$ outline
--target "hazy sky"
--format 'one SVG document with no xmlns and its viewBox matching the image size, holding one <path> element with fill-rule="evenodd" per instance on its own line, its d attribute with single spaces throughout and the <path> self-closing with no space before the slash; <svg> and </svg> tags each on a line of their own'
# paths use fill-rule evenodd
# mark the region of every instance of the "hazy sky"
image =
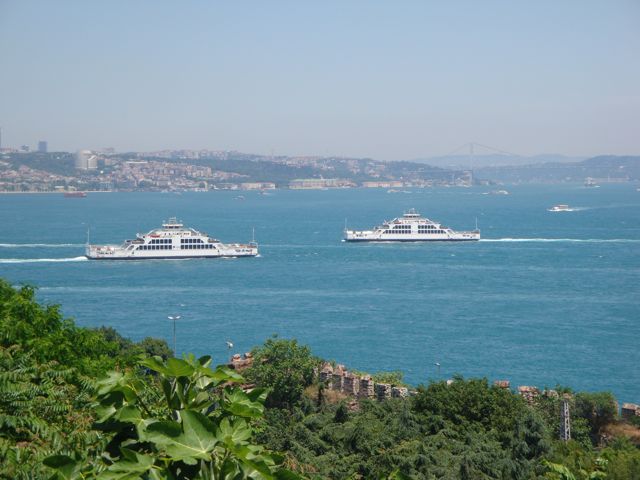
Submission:
<svg viewBox="0 0 640 480">
<path fill-rule="evenodd" d="M 389 160 L 444 155 L 470 140 L 521 154 L 560 153 L 569 155 L 640 154 L 640 0 L 512 1 L 254 1 L 58 1 L 0 0 L 0 124 L 3 128 L 3 146 L 32 145 L 44 138 L 54 150 L 109 147 L 119 150 L 150 150 L 168 148 L 205 148 L 259 153 L 366 156 Z"/>
</svg>

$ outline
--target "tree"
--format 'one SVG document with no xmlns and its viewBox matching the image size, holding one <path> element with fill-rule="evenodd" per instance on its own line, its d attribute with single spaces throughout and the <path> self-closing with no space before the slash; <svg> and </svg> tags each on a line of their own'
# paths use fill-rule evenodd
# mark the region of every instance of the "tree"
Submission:
<svg viewBox="0 0 640 480">
<path fill-rule="evenodd" d="M 599 441 L 603 430 L 606 425 L 614 422 L 617 417 L 618 411 L 617 403 L 614 396 L 609 392 L 599 392 L 595 393 L 581 392 L 575 395 L 576 409 L 575 416 L 585 418 L 590 424 L 592 441 L 597 444 Z"/>
<path fill-rule="evenodd" d="M 94 418 L 89 408 L 90 384 L 77 381 L 77 372 L 54 361 L 39 364 L 18 345 L 7 348 L 0 347 L 0 478 L 22 479 L 47 478 L 41 461 L 53 452 L 71 454 L 74 450 L 93 451 L 102 444 L 97 431 L 92 433 L 90 426 Z"/>
<path fill-rule="evenodd" d="M 267 340 L 264 345 L 253 350 L 253 364 L 246 372 L 247 378 L 258 385 L 270 389 L 266 404 L 270 407 L 289 408 L 299 402 L 302 397 L 305 388 L 313 383 L 314 375 L 314 370 L 319 364 L 319 360 L 311 355 L 310 347 L 299 345 L 295 339 L 291 340 L 279 339 L 274 337 Z"/>
<path fill-rule="evenodd" d="M 465 428 L 478 426 L 488 430 L 494 429 L 501 437 L 503 441 L 507 440 L 515 425 L 516 418 L 524 412 L 525 407 L 524 402 L 510 391 L 496 386 L 489 386 L 487 379 L 470 379 L 466 380 L 457 376 L 451 384 L 444 382 L 431 383 L 428 387 L 420 386 L 417 394 L 414 398 L 414 409 L 419 413 L 432 415 L 440 417 L 456 426 Z"/>
<path fill-rule="evenodd" d="M 262 417 L 265 392 L 259 388 L 247 393 L 232 385 L 242 381 L 242 377 L 226 367 L 210 368 L 211 357 L 196 358 L 191 355 L 182 360 L 171 358 L 164 362 L 160 357 L 144 359 L 139 365 L 155 372 L 158 377 L 142 376 L 131 373 L 110 372 L 108 377 L 98 382 L 97 400 L 98 429 L 110 436 L 110 441 L 99 460 L 82 458 L 82 451 L 72 455 L 53 455 L 43 462 L 55 471 L 59 480 L 70 480 L 97 476 L 103 479 L 233 479 L 294 479 L 298 477 L 280 467 L 281 457 L 269 453 L 262 447 L 251 442 L 253 435 L 251 421 Z"/>
</svg>

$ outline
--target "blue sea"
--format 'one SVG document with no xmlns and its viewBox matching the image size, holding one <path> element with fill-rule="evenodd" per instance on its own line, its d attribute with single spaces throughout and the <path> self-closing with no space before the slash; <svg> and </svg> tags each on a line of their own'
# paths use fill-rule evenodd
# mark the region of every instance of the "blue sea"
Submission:
<svg viewBox="0 0 640 480">
<path fill-rule="evenodd" d="M 177 325 L 177 353 L 212 354 L 219 363 L 228 359 L 226 340 L 234 342 L 234 352 L 245 352 L 274 334 L 310 345 L 315 354 L 362 371 L 402 370 L 408 383 L 417 384 L 454 375 L 510 380 L 513 385 L 570 386 L 578 390 L 610 390 L 622 401 L 640 401 L 640 193 L 633 184 L 585 188 L 581 185 L 509 186 L 510 195 L 484 195 L 488 187 L 413 189 L 408 193 L 388 193 L 384 190 L 276 191 L 270 193 L 219 191 L 196 193 L 90 193 L 87 198 L 65 198 L 60 194 L 0 195 L 0 275 L 15 285 L 27 283 L 37 286 L 40 301 L 61 304 L 63 313 L 84 326 L 110 325 L 129 338 L 160 337 L 172 344 L 172 322 L 166 317 L 180 315 Z M 227 242 L 250 241 L 253 227 L 262 255 L 258 258 L 205 260 L 166 260 L 135 262 L 94 262 L 81 257 L 88 227 L 94 243 L 116 243 L 156 227 L 169 216 L 176 216 L 189 225 Z M 370 228 L 411 208 L 454 229 L 473 229 L 477 220 L 484 239 L 474 243 L 390 244 L 345 244 L 340 241 L 346 218 L 349 227 Z M 574 212 L 552 213 L 545 209 L 561 202 L 577 208 Z"/>
</svg>

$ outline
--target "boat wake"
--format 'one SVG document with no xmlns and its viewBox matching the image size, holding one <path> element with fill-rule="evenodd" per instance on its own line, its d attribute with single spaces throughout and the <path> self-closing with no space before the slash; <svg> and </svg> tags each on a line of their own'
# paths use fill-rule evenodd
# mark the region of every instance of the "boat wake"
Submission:
<svg viewBox="0 0 640 480">
<path fill-rule="evenodd" d="M 494 239 L 488 238 L 484 238 L 479 240 L 482 242 L 565 242 L 588 243 L 640 243 L 640 239 L 584 239 L 562 238 L 498 238 Z"/>
<path fill-rule="evenodd" d="M 59 262 L 79 262 L 89 260 L 84 256 L 77 256 L 79 257 L 59 258 L 34 258 L 36 259 L 28 258 L 0 258 L 0 264 L 7 264 L 30 263 L 37 263 L 48 262 L 52 263 Z"/>
<path fill-rule="evenodd" d="M 72 244 L 68 243 L 60 244 L 51 244 L 41 243 L 23 244 L 0 243 L 0 248 L 60 248 L 77 247 L 81 247 L 85 244 Z"/>
</svg>

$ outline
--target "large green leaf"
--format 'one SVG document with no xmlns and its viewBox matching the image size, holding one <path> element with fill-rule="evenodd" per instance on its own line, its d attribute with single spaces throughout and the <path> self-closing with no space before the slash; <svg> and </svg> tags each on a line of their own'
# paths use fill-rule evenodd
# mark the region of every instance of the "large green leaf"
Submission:
<svg viewBox="0 0 640 480">
<path fill-rule="evenodd" d="M 193 366 L 192 366 L 186 361 L 174 358 L 169 358 L 167 361 L 167 367 L 168 375 L 175 377 L 187 377 L 193 374 L 195 370 Z"/>
<path fill-rule="evenodd" d="M 247 418 L 257 418 L 263 415 L 264 408 L 263 404 L 251 400 L 249 396 L 241 390 L 236 388 L 237 389 L 225 389 L 225 401 L 223 406 L 224 410 L 234 415 Z"/>
<path fill-rule="evenodd" d="M 100 379 L 97 383 L 98 390 L 97 391 L 98 396 L 103 396 L 124 384 L 124 375 L 120 372 L 112 371 L 107 373 L 107 377 Z"/>
<path fill-rule="evenodd" d="M 44 465 L 55 470 L 54 479 L 59 480 L 74 480 L 80 478 L 81 463 L 65 455 L 56 455 L 45 458 L 43 461 Z"/>
<path fill-rule="evenodd" d="M 162 357 L 153 357 L 145 358 L 140 361 L 140 365 L 144 366 L 156 372 L 161 374 L 168 375 L 168 371 L 161 358 Z"/>
<path fill-rule="evenodd" d="M 121 448 L 122 455 L 122 459 L 116 462 L 98 476 L 98 480 L 134 480 L 140 478 L 150 470 L 154 463 L 154 458 L 150 456 L 141 454 L 129 449 Z"/>
<path fill-rule="evenodd" d="M 210 369 L 206 369 L 206 375 L 220 383 L 225 382 L 241 382 L 245 379 L 236 371 L 228 367 L 222 365 L 217 367 L 215 371 Z"/>
<path fill-rule="evenodd" d="M 219 441 L 214 434 L 215 426 L 207 417 L 198 412 L 185 410 L 181 412 L 182 423 L 182 429 L 176 429 L 176 422 L 157 422 L 147 426 L 145 439 L 154 443 L 170 457 L 175 461 L 180 460 L 192 465 L 198 460 L 209 460 L 212 453 Z"/>
<path fill-rule="evenodd" d="M 251 437 L 252 432 L 245 420 L 239 418 L 232 421 L 228 418 L 221 419 L 217 433 L 218 438 L 231 448 L 241 445 L 247 441 Z"/>
</svg>

